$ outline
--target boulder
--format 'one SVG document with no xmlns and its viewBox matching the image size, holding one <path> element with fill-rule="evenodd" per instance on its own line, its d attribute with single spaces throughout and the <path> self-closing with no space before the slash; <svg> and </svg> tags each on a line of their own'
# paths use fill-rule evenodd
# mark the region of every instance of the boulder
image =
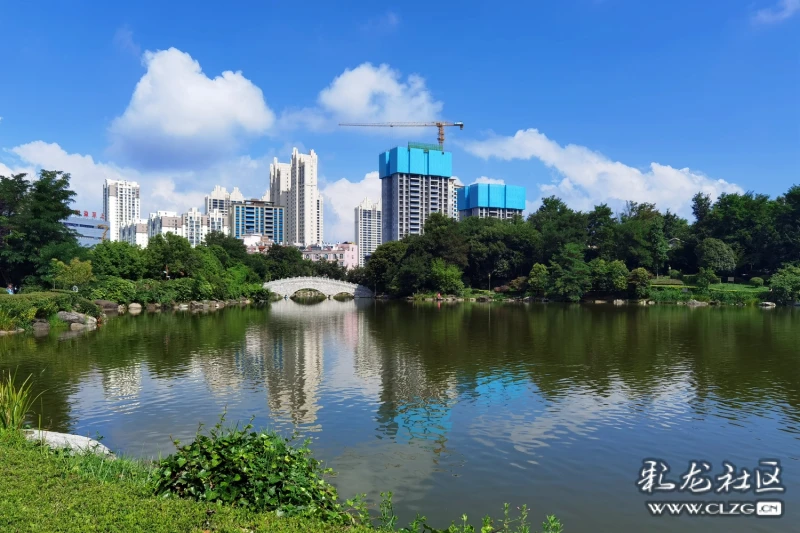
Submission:
<svg viewBox="0 0 800 533">
<path fill-rule="evenodd" d="M 158 304 L 154 304 L 150 303 L 152 304 L 147 304 L 146 309 L 149 312 L 159 312 L 160 310 L 160 305 Z"/>
<path fill-rule="evenodd" d="M 616 298 L 613 302 L 614 305 L 623 305 L 625 304 L 625 300 L 617 299 Z"/>
<path fill-rule="evenodd" d="M 28 440 L 35 440 L 47 445 L 54 449 L 64 449 L 66 448 L 81 452 L 90 452 L 111 459 L 116 459 L 111 450 L 99 442 L 89 438 L 75 435 L 39 430 L 26 430 L 25 435 Z"/>
<path fill-rule="evenodd" d="M 93 317 L 86 315 L 85 318 L 85 325 L 87 329 L 93 330 L 97 328 L 97 319 Z"/>
<path fill-rule="evenodd" d="M 709 306 L 708 302 L 702 302 L 692 299 L 686 302 L 687 307 L 688 306 L 694 307 L 703 306 Z"/>
<path fill-rule="evenodd" d="M 124 304 L 120 304 L 117 309 L 117 312 L 120 314 L 124 314 L 126 311 L 126 307 Z"/>
<path fill-rule="evenodd" d="M 80 324 L 84 324 L 85 322 L 86 316 L 77 312 L 59 311 L 56 316 L 61 320 L 67 323 L 71 324 L 75 323 Z"/>
<path fill-rule="evenodd" d="M 17 328 L 19 329 L 11 330 L 0 330 L 0 336 L 12 335 L 14 334 L 23 333 L 25 329 Z"/>
<path fill-rule="evenodd" d="M 768 308 L 772 308 L 776 307 L 776 303 L 772 302 L 760 302 L 759 306 L 761 307 Z"/>
<path fill-rule="evenodd" d="M 50 330 L 50 325 L 48 321 L 39 319 L 33 322 L 32 326 L 33 332 L 35 336 L 44 336 L 49 334 Z"/>
<path fill-rule="evenodd" d="M 119 313 L 119 305 L 115 302 L 110 301 L 106 300 L 96 300 L 93 302 L 100 307 L 104 313 Z"/>
<path fill-rule="evenodd" d="M 76 322 L 72 322 L 74 323 L 70 323 L 70 330 L 73 331 L 80 331 L 85 330 L 87 326 L 84 324 Z"/>
<path fill-rule="evenodd" d="M 132 312 L 135 311 L 141 311 L 142 309 L 142 305 L 138 303 L 132 303 L 128 306 L 128 310 Z"/>
</svg>

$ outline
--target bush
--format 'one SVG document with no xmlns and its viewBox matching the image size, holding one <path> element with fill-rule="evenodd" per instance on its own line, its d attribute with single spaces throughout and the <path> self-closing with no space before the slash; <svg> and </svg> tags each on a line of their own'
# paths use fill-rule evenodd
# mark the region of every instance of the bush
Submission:
<svg viewBox="0 0 800 533">
<path fill-rule="evenodd" d="M 641 299 L 649 297 L 650 274 L 646 269 L 639 267 L 630 272 L 628 281 L 636 297 Z"/>
<path fill-rule="evenodd" d="M 749 283 L 751 286 L 758 287 L 762 287 L 764 286 L 764 282 L 763 278 L 758 277 L 754 277 L 750 279 Z"/>
<path fill-rule="evenodd" d="M 17 328 L 24 328 L 30 326 L 34 319 L 46 319 L 60 311 L 75 311 L 98 318 L 102 316 L 100 308 L 92 302 L 70 291 L 51 291 L 53 292 L 30 293 L 14 295 L 0 295 L 0 318 L 8 325 L 12 325 Z"/>
<path fill-rule="evenodd" d="M 722 304 L 731 305 L 755 305 L 760 301 L 759 297 L 747 291 L 734 291 L 716 290 L 712 289 L 708 293 L 710 300 L 718 302 Z"/>
<path fill-rule="evenodd" d="M 331 471 L 322 468 L 320 462 L 312 457 L 306 441 L 295 447 L 292 440 L 271 432 L 251 432 L 252 425 L 248 424 L 243 428 L 223 428 L 224 414 L 208 435 L 198 434 L 192 443 L 181 447 L 179 442 L 175 441 L 177 452 L 160 461 L 154 473 L 157 494 L 166 495 L 171 494 L 200 501 L 231 504 L 261 511 L 274 511 L 279 514 L 311 516 L 324 520 L 337 521 L 346 517 L 340 506 L 336 489 L 322 478 Z"/>
<path fill-rule="evenodd" d="M 681 276 L 681 274 L 678 270 L 670 269 L 669 272 L 669 276 L 671 279 L 680 280 Z"/>
<path fill-rule="evenodd" d="M 683 289 L 668 287 L 656 288 L 650 292 L 650 298 L 654 301 L 660 303 L 672 303 L 676 302 L 687 301 L 692 298 L 692 294 L 689 292 L 683 292 Z"/>
<path fill-rule="evenodd" d="M 509 283 L 509 287 L 511 291 L 518 292 L 523 292 L 527 289 L 528 283 L 528 278 L 524 276 L 518 277 L 514 279 Z"/>
<path fill-rule="evenodd" d="M 136 298 L 136 285 L 131 281 L 115 277 L 108 277 L 99 282 L 96 286 L 89 291 L 89 297 L 93 300 L 107 300 L 128 305 Z"/>
<path fill-rule="evenodd" d="M 720 283 L 720 278 L 715 274 L 713 270 L 706 268 L 700 268 L 700 270 L 696 277 L 696 286 L 702 291 L 708 290 L 710 285 Z"/>
</svg>

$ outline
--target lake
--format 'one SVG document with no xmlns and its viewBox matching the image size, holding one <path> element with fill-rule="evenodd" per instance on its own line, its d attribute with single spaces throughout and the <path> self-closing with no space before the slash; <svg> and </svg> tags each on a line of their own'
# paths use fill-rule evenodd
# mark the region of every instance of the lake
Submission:
<svg viewBox="0 0 800 533">
<path fill-rule="evenodd" d="M 800 309 L 714 307 L 382 302 L 356 301 L 302 305 L 289 300 L 262 307 L 230 308 L 208 314 L 166 313 L 111 318 L 100 330 L 76 335 L 54 332 L 47 337 L 19 336 L 0 338 L 0 369 L 18 369 L 19 375 L 34 374 L 37 390 L 45 390 L 39 410 L 45 428 L 97 437 L 118 453 L 150 458 L 173 451 L 170 436 L 189 442 L 200 424 L 213 425 L 227 408 L 227 418 L 310 437 L 315 454 L 339 474 L 332 480 L 344 498 L 363 492 L 378 500 L 380 491 L 391 490 L 403 525 L 418 512 L 441 528 L 465 512 L 476 519 L 485 514 L 500 515 L 503 503 L 529 506 L 536 526 L 551 512 L 563 520 L 566 532 L 717 531 L 797 531 L 800 483 Z M 648 496 L 637 485 L 644 458 L 664 459 L 678 482 L 692 460 L 707 460 L 719 476 L 724 459 L 740 467 L 755 468 L 762 457 L 781 460 L 784 493 L 701 496 L 689 493 Z M 651 517 L 645 501 L 760 500 L 783 500 L 784 518 Z"/>
</svg>

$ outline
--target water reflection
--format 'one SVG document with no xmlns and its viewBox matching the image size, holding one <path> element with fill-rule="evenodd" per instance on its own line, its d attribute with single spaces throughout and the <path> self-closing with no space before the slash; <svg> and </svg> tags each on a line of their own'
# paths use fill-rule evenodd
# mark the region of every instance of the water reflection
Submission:
<svg viewBox="0 0 800 533">
<path fill-rule="evenodd" d="M 641 457 L 660 455 L 675 462 L 703 456 L 717 465 L 723 458 L 747 465 L 760 457 L 775 456 L 790 464 L 798 459 L 800 427 L 800 314 L 796 310 L 649 308 L 616 308 L 609 306 L 420 304 L 355 301 L 302 305 L 286 300 L 272 305 L 197 315 L 168 313 L 119 317 L 92 334 L 61 340 L 56 336 L 0 338 L 0 367 L 35 373 L 37 391 L 43 389 L 44 422 L 53 429 L 104 435 L 110 447 L 145 457 L 171 451 L 169 436 L 190 439 L 200 422 L 211 425 L 224 409 L 232 421 L 256 417 L 255 424 L 315 437 L 314 450 L 340 473 L 335 481 L 344 495 L 392 490 L 403 516 L 418 512 L 446 520 L 467 510 L 480 514 L 500 509 L 504 501 L 536 504 L 537 511 L 559 513 L 574 530 L 615 528 L 620 531 L 670 530 L 667 521 L 653 522 L 640 511 L 611 512 L 642 501 L 633 484 Z M 767 530 L 750 522 L 729 525 L 731 531 Z M 680 524 L 687 531 L 709 528 L 703 520 Z"/>
</svg>

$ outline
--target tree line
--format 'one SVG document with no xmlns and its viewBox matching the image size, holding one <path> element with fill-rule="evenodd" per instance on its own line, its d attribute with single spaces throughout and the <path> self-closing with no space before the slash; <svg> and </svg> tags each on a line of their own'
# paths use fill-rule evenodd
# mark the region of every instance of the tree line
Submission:
<svg viewBox="0 0 800 533">
<path fill-rule="evenodd" d="M 263 281 L 298 276 L 324 276 L 345 280 L 346 270 L 333 262 L 304 260 L 300 251 L 292 246 L 272 246 L 266 254 L 249 254 L 241 240 L 217 232 L 208 235 L 203 244 L 193 248 L 187 239 L 171 233 L 155 236 L 144 249 L 127 243 L 105 241 L 91 248 L 79 246 L 75 232 L 62 223 L 73 213 L 71 206 L 76 194 L 69 188 L 70 174 L 59 171 L 42 170 L 37 179 L 28 179 L 26 175 L 0 176 L 0 274 L 4 283 L 30 291 L 78 286 L 80 291 L 93 298 L 124 302 L 135 301 L 164 303 L 197 299 L 226 299 L 263 295 Z"/>
<path fill-rule="evenodd" d="M 718 274 L 756 280 L 773 277 L 779 284 L 788 283 L 788 291 L 796 297 L 800 283 L 800 187 L 796 185 L 774 200 L 760 193 L 722 194 L 714 203 L 707 194 L 697 193 L 692 200 L 693 223 L 667 210 L 662 213 L 651 203 L 627 202 L 622 212 L 616 213 L 604 203 L 586 212 L 573 210 L 557 197 L 544 198 L 539 208 L 525 219 L 518 217 L 508 221 L 470 217 L 459 222 L 439 214 L 432 214 L 426 222 L 424 234 L 382 244 L 371 256 L 365 268 L 350 272 L 349 278 L 392 296 L 404 296 L 427 291 L 458 292 L 465 287 L 485 289 L 500 287 L 577 301 L 589 290 L 642 296 L 652 277 L 692 275 L 692 283 L 703 288 L 716 281 Z"/>
<path fill-rule="evenodd" d="M 0 176 L 0 273 L 5 283 L 40 289 L 75 285 L 97 288 L 110 285 L 125 286 L 129 295 L 131 282 L 148 298 L 156 300 L 191 295 L 190 299 L 231 298 L 249 294 L 267 280 L 298 276 L 325 276 L 363 284 L 381 293 L 400 297 L 428 291 L 459 295 L 465 289 L 499 289 L 577 301 L 589 291 L 643 297 L 653 276 L 691 277 L 691 284 L 703 289 L 723 275 L 754 281 L 764 280 L 788 302 L 800 293 L 800 186 L 795 185 L 774 200 L 760 193 L 723 194 L 715 201 L 700 192 L 692 198 L 693 223 L 667 210 L 662 213 L 651 203 L 628 202 L 619 214 L 603 203 L 586 212 L 573 210 L 557 197 L 547 197 L 533 214 L 508 220 L 469 218 L 459 222 L 435 213 L 426 221 L 424 234 L 382 244 L 371 256 L 366 267 L 346 271 L 334 262 L 305 260 L 295 247 L 274 245 L 264 254 L 248 254 L 241 240 L 217 233 L 210 234 L 202 245 L 192 248 L 186 239 L 172 234 L 153 237 L 145 249 L 119 242 L 104 242 L 90 249 L 79 246 L 74 232 L 62 223 L 71 213 L 75 193 L 69 188 L 70 174 L 42 169 L 37 179 L 29 180 L 26 175 Z"/>
</svg>

